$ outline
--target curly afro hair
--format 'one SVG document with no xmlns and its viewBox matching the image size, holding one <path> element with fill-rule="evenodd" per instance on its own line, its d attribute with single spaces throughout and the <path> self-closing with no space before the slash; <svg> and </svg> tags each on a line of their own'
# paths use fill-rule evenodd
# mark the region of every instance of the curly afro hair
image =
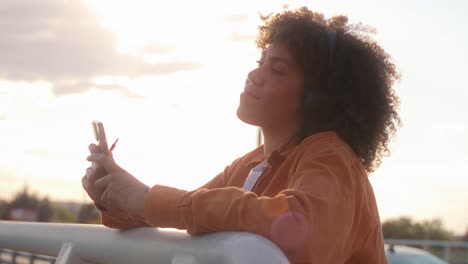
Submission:
<svg viewBox="0 0 468 264">
<path fill-rule="evenodd" d="M 373 172 L 381 163 L 382 156 L 389 154 L 388 144 L 391 136 L 401 124 L 397 109 L 399 101 L 392 88 L 395 81 L 399 80 L 400 76 L 391 60 L 390 56 L 372 39 L 368 35 L 375 32 L 374 28 L 361 24 L 350 24 L 347 17 L 342 15 L 325 19 L 323 15 L 303 7 L 295 10 L 286 10 L 266 19 L 264 25 L 259 27 L 259 32 L 256 42 L 259 49 L 265 50 L 270 43 L 285 43 L 304 72 L 305 80 L 303 109 L 304 113 L 302 139 L 310 135 L 323 131 L 334 131 L 349 144 L 360 160 L 368 173 Z M 330 31 L 333 38 L 330 44 Z"/>
</svg>

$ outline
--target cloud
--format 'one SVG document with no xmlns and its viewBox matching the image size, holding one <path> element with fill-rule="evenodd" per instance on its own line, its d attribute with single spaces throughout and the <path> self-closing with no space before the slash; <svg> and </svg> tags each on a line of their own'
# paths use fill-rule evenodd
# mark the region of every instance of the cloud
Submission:
<svg viewBox="0 0 468 264">
<path fill-rule="evenodd" d="M 82 91 L 85 89 L 92 88 L 111 91 L 111 90 L 120 92 L 124 95 L 128 97 L 139 98 L 141 96 L 131 92 L 127 87 L 117 84 L 102 84 L 94 83 L 89 81 L 75 80 L 67 80 L 65 81 L 56 81 L 54 84 L 53 90 L 56 95 L 63 95 L 71 93 L 77 93 Z"/>
<path fill-rule="evenodd" d="M 255 42 L 257 36 L 253 34 L 244 34 L 237 32 L 233 32 L 230 36 L 230 40 L 234 42 L 241 42 L 246 41 L 254 43 L 254 40 Z"/>
<path fill-rule="evenodd" d="M 128 94 L 128 90 L 125 86 L 113 85 L 95 85 L 91 80 L 97 77 L 106 76 L 120 76 L 137 77 L 145 75 L 158 75 L 199 68 L 199 64 L 183 61 L 176 61 L 154 64 L 147 63 L 140 57 L 117 53 L 117 40 L 114 33 L 101 25 L 98 18 L 90 8 L 86 6 L 83 0 L 64 1 L 60 0 L 1 0 L 0 5 L 0 67 L 0 79 L 28 82 L 43 80 L 52 83 L 54 93 L 59 95 L 84 91 L 90 88 L 109 89 L 119 90 Z M 153 46 L 148 46 L 148 51 L 154 52 L 169 52 L 168 48 Z"/>
<path fill-rule="evenodd" d="M 251 14 L 244 13 L 238 14 L 228 16 L 224 19 L 231 31 L 228 36 L 228 40 L 234 42 L 250 42 L 254 43 L 257 36 L 257 32 L 251 32 L 252 26 L 249 22 L 253 17 Z"/>
<path fill-rule="evenodd" d="M 237 25 L 238 24 L 243 23 L 247 21 L 249 17 L 247 14 L 235 14 L 237 15 L 232 15 L 225 18 L 226 22 L 230 23 L 231 24 Z"/>
<path fill-rule="evenodd" d="M 150 54 L 160 54 L 164 53 L 173 52 L 174 50 L 174 49 L 169 47 L 163 46 L 156 44 L 149 44 L 144 47 L 144 52 Z"/>
</svg>

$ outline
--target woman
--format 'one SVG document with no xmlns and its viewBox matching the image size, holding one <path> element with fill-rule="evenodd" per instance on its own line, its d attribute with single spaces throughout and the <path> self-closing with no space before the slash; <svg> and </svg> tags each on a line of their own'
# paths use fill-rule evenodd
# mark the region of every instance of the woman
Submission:
<svg viewBox="0 0 468 264">
<path fill-rule="evenodd" d="M 91 145 L 88 160 L 99 163 L 107 172 L 107 176 L 88 168 L 83 185 L 102 213 L 103 225 L 116 228 L 128 228 L 142 226 L 167 227 L 186 229 L 191 235 L 220 231 L 246 231 L 264 236 L 280 247 L 292 263 L 386 263 L 379 215 L 373 191 L 367 176 L 380 165 L 381 156 L 386 153 L 389 136 L 395 132 L 399 119 L 396 109 L 398 101 L 392 89 L 393 82 L 399 77 L 387 53 L 363 34 L 363 26 L 349 25 L 344 15 L 325 20 L 323 15 L 304 8 L 292 11 L 285 11 L 272 17 L 260 29 L 257 44 L 263 53 L 258 66 L 248 74 L 244 91 L 241 95 L 237 116 L 244 122 L 261 127 L 264 134 L 264 144 L 236 160 L 222 172 L 202 187 L 190 192 L 160 185 L 149 188 L 117 165 L 112 159 L 100 154 L 96 145 Z"/>
</svg>

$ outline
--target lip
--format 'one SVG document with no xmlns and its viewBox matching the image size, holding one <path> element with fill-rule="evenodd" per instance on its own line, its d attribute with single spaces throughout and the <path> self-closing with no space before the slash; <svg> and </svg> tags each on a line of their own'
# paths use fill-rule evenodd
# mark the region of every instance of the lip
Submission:
<svg viewBox="0 0 468 264">
<path fill-rule="evenodd" d="M 254 98 L 258 100 L 259 98 L 260 100 L 259 96 L 258 96 L 254 93 L 245 87 L 244 89 L 244 93 L 249 96 Z"/>
</svg>

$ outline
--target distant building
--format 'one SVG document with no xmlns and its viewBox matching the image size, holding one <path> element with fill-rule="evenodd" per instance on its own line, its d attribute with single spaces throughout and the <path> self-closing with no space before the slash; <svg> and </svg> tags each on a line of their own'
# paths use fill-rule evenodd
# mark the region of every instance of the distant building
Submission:
<svg viewBox="0 0 468 264">
<path fill-rule="evenodd" d="M 11 208 L 8 213 L 8 220 L 17 221 L 38 221 L 38 210 L 34 209 L 26 208 Z"/>
</svg>

